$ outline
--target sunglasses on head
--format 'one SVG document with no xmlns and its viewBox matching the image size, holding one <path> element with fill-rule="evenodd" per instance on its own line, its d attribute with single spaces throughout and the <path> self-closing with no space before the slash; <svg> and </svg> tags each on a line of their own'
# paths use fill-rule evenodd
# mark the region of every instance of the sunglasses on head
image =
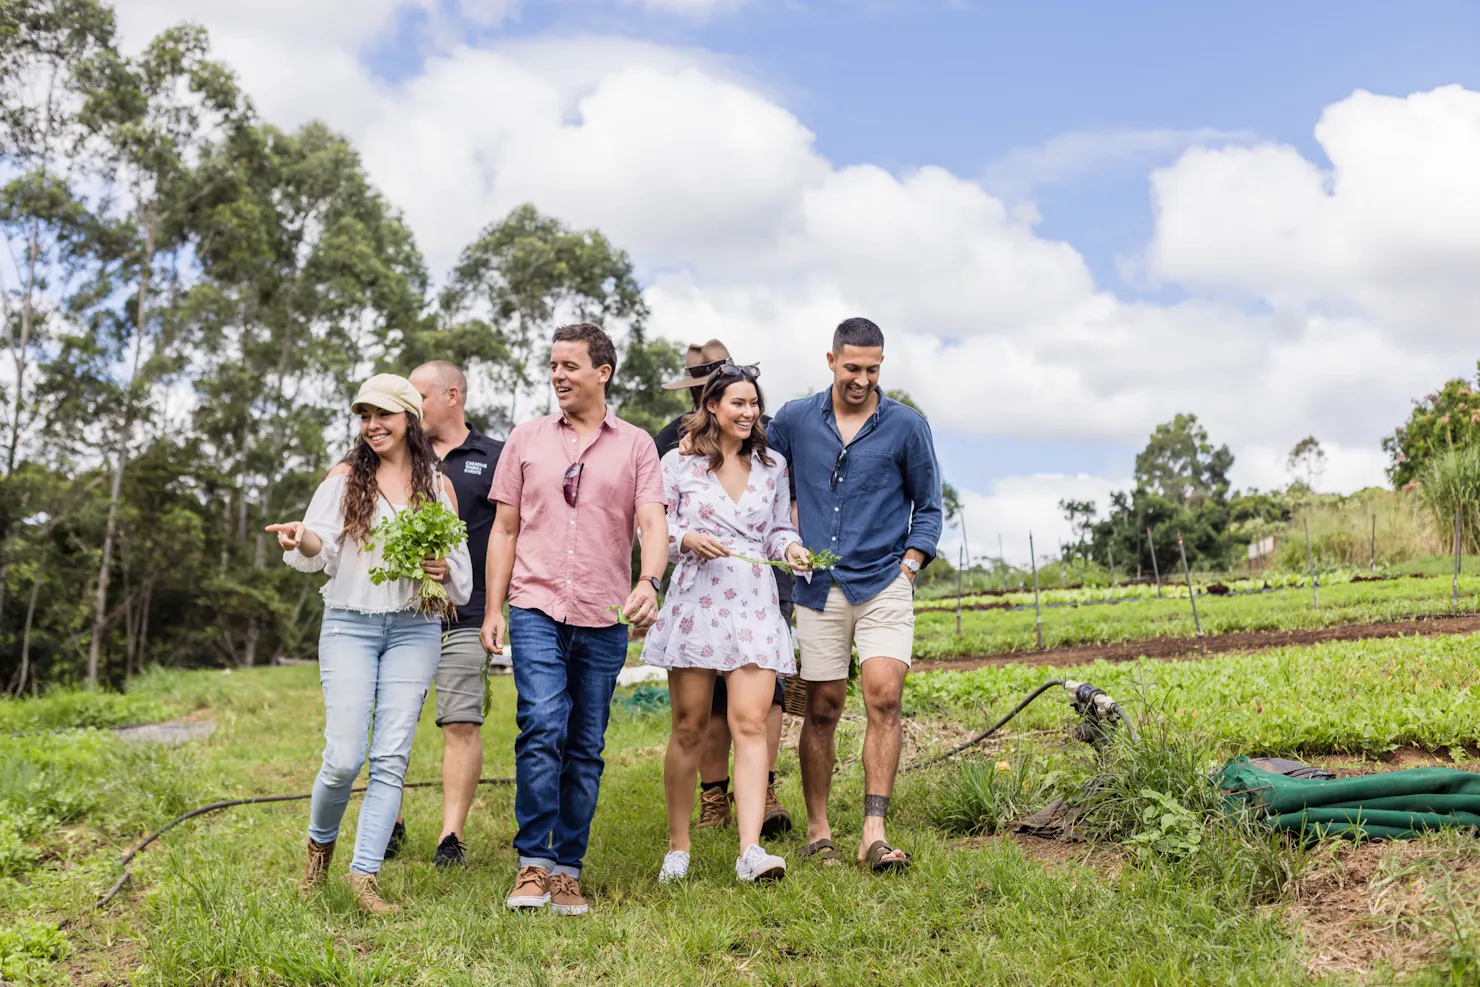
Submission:
<svg viewBox="0 0 1480 987">
<path fill-rule="evenodd" d="M 725 363 L 717 368 L 712 374 L 709 383 L 712 386 L 725 379 L 738 378 L 754 382 L 761 375 L 758 365 L 736 365 L 732 363 Z"/>
<path fill-rule="evenodd" d="M 563 479 L 562 490 L 565 501 L 569 507 L 574 508 L 577 504 L 580 482 L 584 465 L 583 461 L 571 464 L 565 472 Z"/>
<path fill-rule="evenodd" d="M 698 380 L 706 378 L 720 368 L 730 363 L 730 360 L 726 359 L 703 364 L 700 364 L 687 368 L 691 378 Z"/>
</svg>

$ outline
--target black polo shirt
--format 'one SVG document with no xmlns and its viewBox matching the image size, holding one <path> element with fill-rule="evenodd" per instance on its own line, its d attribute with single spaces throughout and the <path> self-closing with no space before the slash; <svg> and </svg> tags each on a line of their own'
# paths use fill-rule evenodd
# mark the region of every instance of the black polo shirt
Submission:
<svg viewBox="0 0 1480 987">
<path fill-rule="evenodd" d="M 676 448 L 681 440 L 683 433 L 682 422 L 687 413 L 671 421 L 661 429 L 654 439 L 660 459 Z M 789 603 L 792 599 L 794 577 L 790 572 L 779 567 L 772 567 L 778 591 L 778 599 L 783 603 Z M 770 416 L 761 416 L 760 423 L 763 430 L 770 422 Z"/>
<path fill-rule="evenodd" d="M 444 473 L 456 492 L 459 515 L 467 527 L 468 546 L 472 567 L 472 596 L 467 604 L 457 608 L 458 626 L 481 626 L 485 613 L 486 597 L 485 574 L 487 548 L 495 513 L 495 504 L 488 499 L 496 465 L 505 442 L 490 438 L 468 424 L 469 433 L 461 445 L 449 451 L 442 461 Z"/>
</svg>

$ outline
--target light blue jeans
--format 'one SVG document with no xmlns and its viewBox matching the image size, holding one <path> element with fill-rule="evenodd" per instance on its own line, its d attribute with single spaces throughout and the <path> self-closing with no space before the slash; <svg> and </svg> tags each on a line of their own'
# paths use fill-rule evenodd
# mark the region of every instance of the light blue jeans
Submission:
<svg viewBox="0 0 1480 987">
<path fill-rule="evenodd" d="M 351 871 L 373 874 L 379 871 L 401 801 L 403 781 L 418 719 L 440 658 L 441 622 L 407 611 L 385 614 L 363 614 L 326 606 L 320 635 L 319 662 L 326 716 L 325 746 L 321 768 L 312 792 L 308 837 L 320 845 L 335 842 L 354 782 L 369 753 L 369 781 L 359 815 Z"/>
</svg>

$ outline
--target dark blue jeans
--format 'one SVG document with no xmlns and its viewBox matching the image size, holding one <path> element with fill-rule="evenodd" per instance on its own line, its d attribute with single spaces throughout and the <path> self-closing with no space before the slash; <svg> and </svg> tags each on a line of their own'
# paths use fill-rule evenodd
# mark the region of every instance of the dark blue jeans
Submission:
<svg viewBox="0 0 1480 987">
<path fill-rule="evenodd" d="M 557 622 L 540 611 L 510 607 L 509 639 L 513 654 L 513 675 L 518 695 L 517 716 L 515 813 L 518 830 L 514 843 L 521 867 L 532 865 L 579 878 L 596 807 L 604 761 L 602 755 L 613 693 L 627 654 L 627 628 L 620 624 L 602 628 L 577 627 Z"/>
</svg>

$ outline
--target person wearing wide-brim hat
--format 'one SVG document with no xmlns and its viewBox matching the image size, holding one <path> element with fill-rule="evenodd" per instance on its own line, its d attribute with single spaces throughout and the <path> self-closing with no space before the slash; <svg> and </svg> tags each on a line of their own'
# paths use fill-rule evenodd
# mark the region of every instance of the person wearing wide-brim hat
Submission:
<svg viewBox="0 0 1480 987">
<path fill-rule="evenodd" d="M 352 786 L 369 753 L 369 779 L 357 826 L 354 853 L 346 878 L 362 911 L 379 916 L 399 910 L 380 898 L 377 877 L 399 806 L 414 731 L 440 656 L 441 623 L 437 617 L 417 612 L 417 586 L 410 580 L 388 580 L 376 585 L 369 573 L 383 562 L 379 548 L 366 545 L 378 521 L 437 500 L 456 513 L 451 487 L 436 469 L 437 457 L 421 425 L 422 398 L 405 377 L 379 373 L 363 383 L 350 407 L 360 418 L 359 436 L 350 452 L 319 485 L 302 521 L 269 525 L 266 530 L 277 534 L 287 564 L 303 572 L 325 571 L 330 578 L 321 591 L 325 605 L 319 644 L 319 668 L 327 715 L 322 766 L 313 788 L 308 831 L 308 859 L 299 892 L 304 895 L 325 881 Z M 443 559 L 426 559 L 423 569 L 445 585 L 452 604 L 466 604 L 472 589 L 471 565 L 465 542 Z"/>
<path fill-rule="evenodd" d="M 698 828 L 717 828 L 729 825 L 733 817 L 733 799 L 730 793 L 730 758 L 732 739 L 727 719 L 727 690 L 723 677 L 716 677 L 710 718 L 699 765 L 701 794 Z M 783 691 L 779 678 L 767 720 L 767 735 L 770 770 L 762 826 L 762 836 L 771 837 L 792 829 L 792 817 L 780 802 L 775 789 L 775 770 L 782 730 Z M 690 344 L 685 356 L 685 375 L 661 385 L 666 390 L 689 389 L 696 412 L 707 380 L 719 367 L 733 362 L 726 346 L 716 338 L 701 344 Z M 770 567 L 776 582 L 781 613 L 788 628 L 793 620 L 792 574 L 778 567 Z M 678 446 L 684 434 L 687 413 L 669 422 L 655 437 L 659 458 L 663 457 Z M 771 419 L 764 415 L 759 419 L 762 431 Z"/>
</svg>

